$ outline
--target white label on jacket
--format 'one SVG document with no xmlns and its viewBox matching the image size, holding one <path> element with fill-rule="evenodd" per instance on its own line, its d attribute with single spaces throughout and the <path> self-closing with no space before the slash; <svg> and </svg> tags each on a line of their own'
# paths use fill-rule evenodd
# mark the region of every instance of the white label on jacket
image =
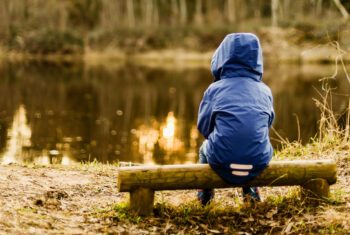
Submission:
<svg viewBox="0 0 350 235">
<path fill-rule="evenodd" d="M 245 171 L 232 171 L 233 176 L 234 175 L 241 176 L 245 176 L 249 175 L 249 172 Z"/>
<path fill-rule="evenodd" d="M 249 170 L 253 169 L 253 165 L 241 164 L 232 164 L 234 163 L 230 164 L 230 168 L 234 169 L 245 170 Z"/>
</svg>

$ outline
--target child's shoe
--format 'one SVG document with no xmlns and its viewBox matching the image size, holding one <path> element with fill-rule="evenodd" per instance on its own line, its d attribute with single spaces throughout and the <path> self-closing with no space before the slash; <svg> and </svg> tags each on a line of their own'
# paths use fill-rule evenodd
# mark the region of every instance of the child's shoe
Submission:
<svg viewBox="0 0 350 235">
<path fill-rule="evenodd" d="M 258 187 L 243 187 L 243 193 L 244 201 L 249 200 L 252 202 L 260 202 L 262 201 L 260 196 L 259 189 Z"/>
<path fill-rule="evenodd" d="M 198 192 L 197 196 L 198 194 L 198 200 L 203 204 L 201 205 L 205 206 L 214 198 L 214 194 L 215 194 L 213 189 L 198 189 L 197 194 Z"/>
</svg>

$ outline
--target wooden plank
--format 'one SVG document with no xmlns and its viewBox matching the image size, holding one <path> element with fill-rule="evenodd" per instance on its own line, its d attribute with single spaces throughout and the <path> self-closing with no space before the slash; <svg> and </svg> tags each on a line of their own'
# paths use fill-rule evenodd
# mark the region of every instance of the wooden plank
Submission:
<svg viewBox="0 0 350 235">
<path fill-rule="evenodd" d="M 264 172 L 248 183 L 243 185 L 231 185 L 224 181 L 212 170 L 208 164 L 171 165 L 151 166 L 119 167 L 118 185 L 120 192 L 130 192 L 140 187 L 147 188 L 154 190 L 167 190 L 186 189 L 209 188 L 220 188 L 240 186 L 276 186 L 303 185 L 308 181 L 312 179 L 319 178 L 326 180 L 329 185 L 334 184 L 337 179 L 337 168 L 335 162 L 331 160 L 300 160 L 296 161 L 272 161 Z"/>
</svg>

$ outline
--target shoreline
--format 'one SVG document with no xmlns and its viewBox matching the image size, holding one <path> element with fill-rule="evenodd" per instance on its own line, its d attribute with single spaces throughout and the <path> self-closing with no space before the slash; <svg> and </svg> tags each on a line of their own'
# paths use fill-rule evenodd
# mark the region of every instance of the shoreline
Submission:
<svg viewBox="0 0 350 235">
<path fill-rule="evenodd" d="M 180 67 L 208 67 L 214 50 L 210 50 L 203 52 L 194 51 L 182 49 L 173 49 L 155 50 L 131 54 L 118 49 L 113 49 L 102 51 L 87 50 L 85 53 L 68 55 L 58 54 L 43 55 L 23 53 L 11 51 L 7 52 L 0 48 L 0 62 L 36 62 L 65 63 L 84 63 L 90 65 L 135 63 L 152 67 L 156 67 L 170 65 L 174 65 Z M 336 58 L 342 58 L 344 62 L 350 62 L 350 53 L 340 54 L 337 49 L 328 44 L 296 46 L 287 47 L 285 44 L 282 48 L 267 44 L 262 43 L 265 63 L 278 64 L 328 64 L 335 63 Z"/>
</svg>

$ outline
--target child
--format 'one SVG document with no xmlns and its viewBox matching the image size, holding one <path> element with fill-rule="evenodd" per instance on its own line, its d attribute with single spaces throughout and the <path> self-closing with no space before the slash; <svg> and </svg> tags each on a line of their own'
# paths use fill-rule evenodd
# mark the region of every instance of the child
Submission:
<svg viewBox="0 0 350 235">
<path fill-rule="evenodd" d="M 263 66 L 262 50 L 258 38 L 252 33 L 236 33 L 227 35 L 213 55 L 211 63 L 211 71 L 215 79 L 205 92 L 199 110 L 197 127 L 206 140 L 202 144 L 199 155 L 200 163 L 209 163 L 212 169 L 226 181 L 233 184 L 242 184 L 254 178 L 266 168 L 273 154 L 273 150 L 269 138 L 269 129 L 274 119 L 273 101 L 270 89 L 262 82 Z M 211 189 L 198 190 L 198 197 L 205 206 L 213 197 L 215 192 Z M 243 189 L 244 196 L 250 195 L 254 200 L 261 201 L 257 187 Z"/>
</svg>

